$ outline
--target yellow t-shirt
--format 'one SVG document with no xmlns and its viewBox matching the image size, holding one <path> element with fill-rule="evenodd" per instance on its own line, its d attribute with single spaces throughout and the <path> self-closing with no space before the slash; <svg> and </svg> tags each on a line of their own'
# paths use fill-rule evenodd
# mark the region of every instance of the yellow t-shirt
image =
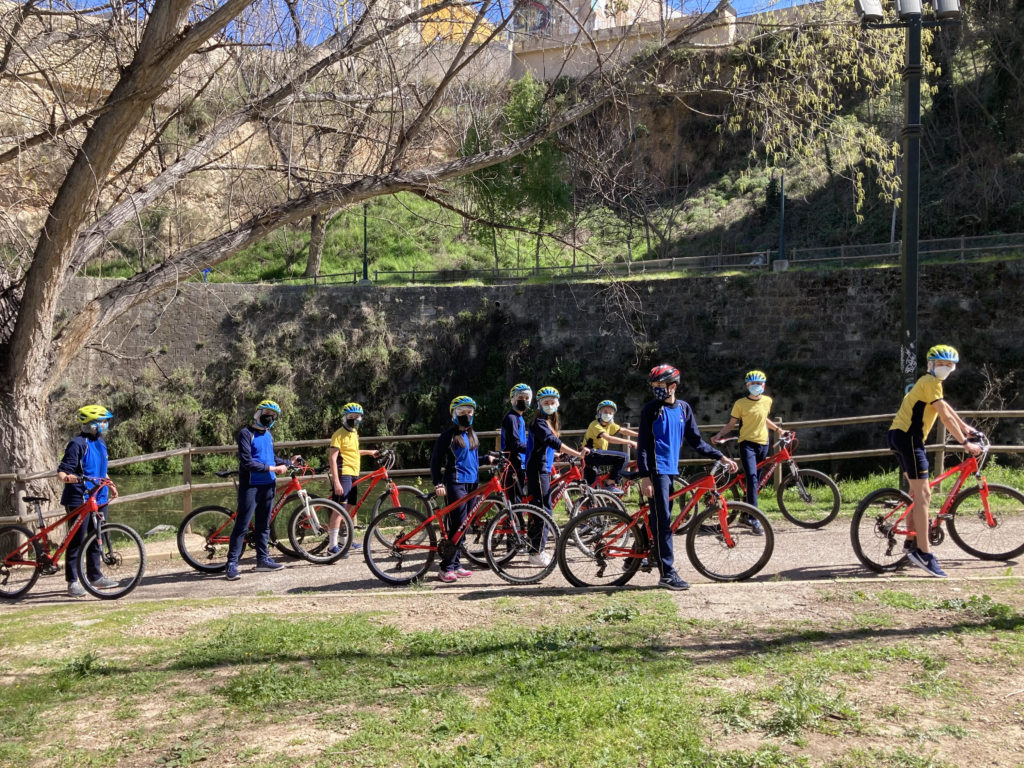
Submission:
<svg viewBox="0 0 1024 768">
<path fill-rule="evenodd" d="M 583 445 L 586 447 L 591 447 L 597 450 L 607 450 L 609 444 L 606 438 L 598 437 L 603 433 L 612 436 L 616 435 L 622 428 L 613 421 L 606 425 L 597 420 L 593 420 L 585 433 Z"/>
<path fill-rule="evenodd" d="M 331 436 L 331 447 L 339 449 L 339 467 L 341 475 L 357 477 L 360 473 L 359 432 L 341 427 Z"/>
<path fill-rule="evenodd" d="M 901 430 L 912 436 L 919 436 L 924 441 L 934 425 L 937 415 L 933 403 L 944 398 L 942 382 L 932 374 L 925 374 L 919 378 L 911 389 L 904 397 L 890 429 Z"/>
<path fill-rule="evenodd" d="M 731 412 L 731 417 L 740 420 L 739 441 L 747 441 L 762 445 L 767 445 L 769 441 L 767 424 L 773 401 L 770 397 L 763 395 L 756 400 L 746 397 L 741 398 L 735 402 Z"/>
</svg>

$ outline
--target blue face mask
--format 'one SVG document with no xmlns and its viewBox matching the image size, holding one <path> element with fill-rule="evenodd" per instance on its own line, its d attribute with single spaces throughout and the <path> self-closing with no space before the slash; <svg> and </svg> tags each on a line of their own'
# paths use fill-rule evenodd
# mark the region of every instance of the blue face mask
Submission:
<svg viewBox="0 0 1024 768">
<path fill-rule="evenodd" d="M 748 387 L 749 394 L 756 397 L 762 395 L 764 391 L 764 385 L 760 384 L 754 384 Z"/>
<path fill-rule="evenodd" d="M 653 386 L 653 391 L 654 397 L 658 400 L 663 401 L 668 399 L 669 395 L 669 391 L 667 387 L 661 386 Z"/>
</svg>

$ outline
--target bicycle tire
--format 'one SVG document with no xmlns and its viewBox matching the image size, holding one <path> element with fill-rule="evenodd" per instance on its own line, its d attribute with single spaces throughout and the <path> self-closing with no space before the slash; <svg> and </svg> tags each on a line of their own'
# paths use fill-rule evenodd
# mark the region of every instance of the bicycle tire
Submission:
<svg viewBox="0 0 1024 768">
<path fill-rule="evenodd" d="M 981 489 L 977 487 L 961 491 L 951 506 L 947 526 L 951 538 L 963 550 L 974 557 L 984 560 L 1011 560 L 1024 552 L 1024 494 L 1011 487 L 989 484 L 988 489 L 988 510 L 994 520 L 995 526 L 989 526 L 981 500 Z"/>
<path fill-rule="evenodd" d="M 120 598 L 128 594 L 138 586 L 145 572 L 146 562 L 146 551 L 142 539 L 136 531 L 124 524 L 103 522 L 98 530 L 88 536 L 80 550 L 78 558 L 78 571 L 81 584 L 94 597 L 107 600 Z M 116 581 L 116 586 L 104 587 L 88 576 L 88 561 L 90 547 L 100 545 L 100 554 L 102 565 L 102 577 Z"/>
<path fill-rule="evenodd" d="M 226 508 L 218 505 L 208 505 L 195 509 L 186 516 L 179 527 L 176 538 L 179 553 L 187 564 L 200 572 L 213 573 L 225 570 L 231 533 L 234 525 L 235 514 Z M 245 548 L 245 542 L 243 538 L 242 553 Z"/>
<path fill-rule="evenodd" d="M 791 522 L 800 527 L 811 529 L 821 528 L 830 523 L 839 513 L 841 501 L 840 491 L 834 480 L 822 472 L 811 469 L 798 469 L 795 475 L 791 473 L 784 476 L 776 490 L 777 499 L 780 512 Z"/>
<path fill-rule="evenodd" d="M 868 569 L 879 573 L 892 572 L 908 563 L 903 546 L 907 536 L 893 533 L 893 529 L 906 507 L 912 500 L 909 495 L 895 488 L 884 488 L 873 492 L 861 500 L 854 512 L 850 530 L 852 547 L 857 558 Z"/>
<path fill-rule="evenodd" d="M 18 559 L 21 563 L 10 565 L 6 562 L 16 551 L 31 540 L 34 534 L 26 527 L 12 524 L 0 527 L 0 550 L 7 554 L 0 563 L 0 598 L 13 600 L 21 598 L 34 586 L 40 575 L 39 560 L 42 554 L 42 547 L 38 541 L 32 541 L 30 547 Z"/>
<path fill-rule="evenodd" d="M 426 517 L 430 517 L 435 510 L 426 494 L 417 488 L 410 486 L 396 485 L 399 501 L 397 505 L 391 503 L 391 494 L 387 491 L 380 495 L 375 502 L 370 519 L 376 518 L 383 509 L 395 506 L 409 507 L 421 511 Z"/>
<path fill-rule="evenodd" d="M 729 545 L 721 528 L 723 519 L 718 508 L 707 508 L 696 516 L 687 534 L 686 543 L 687 554 L 691 563 L 698 572 L 710 579 L 721 582 L 741 581 L 752 577 L 762 570 L 769 561 L 774 551 L 774 533 L 768 520 L 757 508 L 743 502 L 728 503 L 724 521 L 733 544 Z M 755 534 L 752 526 L 745 521 L 751 517 L 761 525 L 762 535 Z"/>
<path fill-rule="evenodd" d="M 566 526 L 558 540 L 556 550 L 559 569 L 568 582 L 576 587 L 602 587 L 623 586 L 633 578 L 650 548 L 644 527 L 616 507 L 592 509 L 576 517 Z"/>
<path fill-rule="evenodd" d="M 556 567 L 556 551 L 559 529 L 551 515 L 545 510 L 534 505 L 517 504 L 503 510 L 493 517 L 488 525 L 484 541 L 487 564 L 501 579 L 514 584 L 530 584 L 539 582 L 548 576 Z M 540 533 L 535 532 L 532 541 L 529 531 L 535 520 L 539 521 Z M 547 562 L 537 562 L 538 556 Z"/>
<path fill-rule="evenodd" d="M 289 516 L 288 531 L 290 545 L 299 557 L 315 564 L 331 564 L 344 557 L 348 554 L 354 539 L 354 526 L 345 508 L 329 499 L 317 498 L 309 498 L 307 505 L 298 497 Z M 328 552 L 329 538 L 329 523 L 333 512 L 341 516 L 337 541 L 340 548 L 339 552 L 332 554 Z"/>
<path fill-rule="evenodd" d="M 428 518 L 414 508 L 394 507 L 383 510 L 369 525 L 364 541 L 363 553 L 365 562 L 376 578 L 390 585 L 400 586 L 421 580 L 432 564 L 436 554 L 437 534 L 432 523 L 421 529 L 423 534 L 409 544 L 417 549 L 400 549 L 395 546 L 396 541 L 424 523 Z"/>
</svg>

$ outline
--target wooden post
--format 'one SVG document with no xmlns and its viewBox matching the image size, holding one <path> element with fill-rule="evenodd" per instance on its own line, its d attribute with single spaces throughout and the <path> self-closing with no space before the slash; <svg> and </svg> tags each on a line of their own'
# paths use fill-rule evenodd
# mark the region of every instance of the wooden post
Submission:
<svg viewBox="0 0 1024 768">
<path fill-rule="evenodd" d="M 24 520 L 27 515 L 27 507 L 23 497 L 26 493 L 27 489 L 26 482 L 23 477 L 29 472 L 23 468 L 16 469 L 17 478 L 14 484 L 15 500 L 15 507 L 20 522 Z"/>
<path fill-rule="evenodd" d="M 936 454 L 934 477 L 938 477 L 944 472 L 945 450 L 941 447 Z M 938 440 L 939 444 L 944 446 L 946 442 L 947 436 L 945 425 L 939 419 L 938 428 Z M 941 482 L 935 487 L 935 491 L 942 491 Z"/>
<path fill-rule="evenodd" d="M 781 461 L 775 465 L 773 471 L 773 482 L 776 489 L 780 487 L 783 477 Z M 783 421 L 780 417 L 773 420 L 780 428 L 783 427 Z M 772 451 L 773 453 L 777 453 L 777 451 Z"/>
<path fill-rule="evenodd" d="M 191 443 L 186 443 L 184 447 L 188 450 L 183 456 L 183 484 L 189 487 L 183 493 L 183 512 L 186 517 L 192 510 L 192 493 L 191 489 L 192 477 L 192 464 Z"/>
</svg>

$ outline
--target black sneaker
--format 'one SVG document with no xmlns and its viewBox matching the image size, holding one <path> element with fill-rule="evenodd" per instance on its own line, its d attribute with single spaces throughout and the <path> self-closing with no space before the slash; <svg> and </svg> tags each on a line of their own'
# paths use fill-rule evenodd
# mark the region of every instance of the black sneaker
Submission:
<svg viewBox="0 0 1024 768">
<path fill-rule="evenodd" d="M 671 590 L 680 591 L 687 590 L 690 588 L 690 584 L 674 573 L 661 577 L 658 583 L 659 587 Z"/>
</svg>

